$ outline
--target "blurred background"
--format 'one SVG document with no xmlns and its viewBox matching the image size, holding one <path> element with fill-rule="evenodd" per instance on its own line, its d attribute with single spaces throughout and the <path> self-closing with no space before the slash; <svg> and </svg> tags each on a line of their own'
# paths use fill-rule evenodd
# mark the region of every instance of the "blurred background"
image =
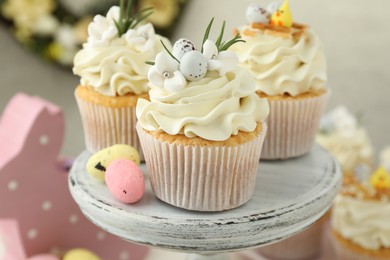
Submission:
<svg viewBox="0 0 390 260">
<path fill-rule="evenodd" d="M 42 97 L 62 107 L 65 116 L 66 128 L 65 140 L 62 151 L 64 155 L 75 156 L 85 149 L 81 121 L 73 93 L 80 79 L 72 74 L 71 65 L 73 46 L 86 37 L 83 29 L 90 20 L 87 12 L 102 12 L 116 0 L 33 0 L 0 0 L 3 7 L 2 14 L 4 20 L 0 24 L 0 111 L 2 111 L 10 98 L 16 93 L 21 91 Z M 295 22 L 309 24 L 319 35 L 324 45 L 328 63 L 328 86 L 333 90 L 328 110 L 342 104 L 356 115 L 371 137 L 376 151 L 390 144 L 390 124 L 389 120 L 390 104 L 390 49 L 390 17 L 388 13 L 390 2 L 385 0 L 378 0 L 373 3 L 361 0 L 328 1 L 310 0 L 291 0 L 290 5 Z M 214 36 L 223 20 L 227 20 L 227 32 L 231 32 L 233 28 L 246 23 L 245 11 L 248 4 L 254 2 L 250 0 L 186 0 L 144 0 L 147 4 L 155 6 L 158 14 L 154 22 L 161 25 L 165 23 L 166 28 L 161 27 L 161 32 L 170 36 L 172 42 L 182 37 L 188 37 L 198 44 L 202 41 L 204 30 L 211 17 L 215 17 Z M 39 38 L 39 44 L 29 45 L 30 51 L 21 42 L 28 43 L 28 37 Z M 68 20 L 77 31 L 77 37 L 70 33 L 72 28 L 65 25 Z M 48 47 L 50 36 L 63 45 L 53 44 Z M 19 30 L 15 30 L 10 23 L 11 19 L 20 26 Z M 28 28 L 39 19 L 39 28 Z M 267 6 L 271 1 L 259 1 Z M 57 19 L 61 18 L 64 22 L 60 25 Z M 34 9 L 33 5 L 38 3 L 39 7 Z M 10 5 L 5 12 L 4 5 Z M 47 58 L 55 61 L 50 63 Z"/>
<path fill-rule="evenodd" d="M 73 92 L 79 82 L 79 78 L 72 74 L 72 58 L 86 38 L 86 28 L 93 14 L 106 12 L 110 6 L 119 2 L 118 0 L 0 0 L 0 114 L 3 110 L 10 98 L 19 92 L 36 95 L 55 103 L 62 108 L 65 118 L 65 138 L 62 150 L 62 155 L 75 157 L 85 149 L 81 120 Z M 343 105 L 358 118 L 359 122 L 367 131 L 377 153 L 385 147 L 390 145 L 390 72 L 390 14 L 390 0 L 378 0 L 374 3 L 362 0 L 327 1 L 313 0 L 290 0 L 290 5 L 295 22 L 306 24 L 313 28 L 322 39 L 328 63 L 328 87 L 333 91 L 327 110 Z M 232 32 L 234 28 L 246 23 L 245 12 L 247 5 L 256 1 L 249 0 L 138 0 L 138 8 L 150 6 L 155 7 L 155 16 L 150 18 L 160 33 L 169 37 L 173 42 L 182 37 L 190 38 L 199 46 L 202 40 L 205 29 L 211 18 L 215 17 L 214 27 L 210 35 L 217 35 L 224 19 L 227 23 L 226 32 Z M 174 259 L 184 259 L 184 254 L 156 250 L 147 259 Z M 267 7 L 271 0 L 257 1 Z"/>
</svg>

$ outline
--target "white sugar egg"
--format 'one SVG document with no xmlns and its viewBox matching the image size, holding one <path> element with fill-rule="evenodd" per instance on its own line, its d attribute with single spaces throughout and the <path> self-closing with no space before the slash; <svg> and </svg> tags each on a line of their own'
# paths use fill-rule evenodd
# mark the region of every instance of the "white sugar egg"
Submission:
<svg viewBox="0 0 390 260">
<path fill-rule="evenodd" d="M 207 60 L 206 58 L 201 52 L 197 51 L 190 51 L 183 56 L 180 63 L 180 71 L 183 75 L 188 81 L 197 81 L 203 78 L 205 75 L 207 71 Z"/>
<path fill-rule="evenodd" d="M 248 5 L 246 12 L 246 16 L 249 23 L 258 23 L 267 24 L 269 21 L 270 15 L 267 11 L 267 10 L 263 8 L 260 4 L 255 3 Z"/>
<path fill-rule="evenodd" d="M 275 2 L 271 2 L 267 7 L 267 11 L 272 15 L 274 13 L 280 8 L 281 4 L 280 2 L 276 1 Z"/>
<path fill-rule="evenodd" d="M 172 53 L 178 60 L 182 60 L 181 59 L 184 55 L 185 54 L 191 51 L 195 51 L 196 49 L 195 45 L 190 40 L 185 38 L 182 38 L 175 42 L 175 43 L 173 47 Z"/>
</svg>

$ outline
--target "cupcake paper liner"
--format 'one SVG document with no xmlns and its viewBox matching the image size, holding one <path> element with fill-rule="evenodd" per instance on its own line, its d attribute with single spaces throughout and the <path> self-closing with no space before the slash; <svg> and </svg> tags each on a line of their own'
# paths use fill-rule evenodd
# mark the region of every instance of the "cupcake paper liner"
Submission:
<svg viewBox="0 0 390 260">
<path fill-rule="evenodd" d="M 369 250 L 366 250 L 368 254 L 364 254 L 361 252 L 355 251 L 351 248 L 344 246 L 339 240 L 334 233 L 337 231 L 331 231 L 330 234 L 332 245 L 338 257 L 338 259 L 347 260 L 384 260 L 389 259 L 389 256 L 387 255 L 380 256 L 377 252 L 370 254 Z M 366 249 L 361 249 L 358 251 L 363 251 Z"/>
<path fill-rule="evenodd" d="M 320 219 L 312 225 L 303 231 L 289 238 L 271 245 L 260 248 L 256 250 L 261 254 L 270 259 L 297 260 L 312 259 L 316 259 L 321 253 L 321 245 L 322 237 L 324 226 L 324 220 Z"/>
<path fill-rule="evenodd" d="M 263 147 L 263 151 L 261 155 L 261 159 L 284 159 L 301 156 L 309 151 L 313 146 L 321 117 L 324 112 L 330 93 L 329 89 L 326 93 L 319 96 L 294 100 L 269 100 L 270 113 L 267 119 L 268 130 Z"/>
<path fill-rule="evenodd" d="M 133 146 L 139 153 L 141 161 L 143 159 L 143 155 L 137 133 L 135 127 L 137 121 L 135 107 L 108 107 L 90 102 L 76 96 L 76 98 L 81 116 L 84 131 L 85 143 L 87 150 L 93 153 L 110 146 L 117 144 L 125 144 Z"/>
<path fill-rule="evenodd" d="M 177 143 L 170 143 L 158 140 L 148 133 L 138 124 L 137 129 L 142 146 L 153 192 L 160 200 L 177 207 L 199 211 L 220 211 L 235 208 L 247 202 L 253 196 L 261 150 L 266 130 L 266 124 L 262 123 L 262 133 L 254 139 L 236 146 L 194 146 Z"/>
</svg>

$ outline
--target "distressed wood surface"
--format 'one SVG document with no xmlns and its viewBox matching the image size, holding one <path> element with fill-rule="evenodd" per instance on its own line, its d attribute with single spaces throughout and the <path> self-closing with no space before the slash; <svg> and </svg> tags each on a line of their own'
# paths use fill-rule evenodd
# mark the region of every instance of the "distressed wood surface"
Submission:
<svg viewBox="0 0 390 260">
<path fill-rule="evenodd" d="M 97 182 L 86 173 L 85 166 L 87 161 L 91 154 L 85 150 L 76 160 L 70 172 L 69 181 L 69 186 L 72 196 L 79 205 L 83 213 L 96 225 L 107 231 L 132 242 L 174 250 L 198 253 L 221 253 L 270 244 L 288 237 L 302 230 L 317 220 L 328 210 L 338 190 L 341 180 L 341 174 L 338 165 L 332 157 L 324 150 L 316 144 L 309 153 L 302 157 L 283 161 L 261 161 L 256 184 L 256 190 L 252 199 L 243 206 L 233 210 L 213 213 L 189 211 L 174 207 L 160 201 L 153 195 L 148 180 L 145 195 L 138 203 L 127 205 L 116 200 L 110 193 L 105 185 Z M 142 169 L 146 174 L 146 167 L 142 164 Z"/>
</svg>

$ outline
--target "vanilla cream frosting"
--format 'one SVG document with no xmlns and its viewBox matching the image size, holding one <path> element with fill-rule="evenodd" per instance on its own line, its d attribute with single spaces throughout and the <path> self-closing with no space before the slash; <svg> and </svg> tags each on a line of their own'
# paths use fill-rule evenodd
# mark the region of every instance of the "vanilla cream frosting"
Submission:
<svg viewBox="0 0 390 260">
<path fill-rule="evenodd" d="M 389 202 L 374 200 L 362 200 L 342 195 L 338 195 L 335 200 L 332 212 L 332 223 L 333 229 L 337 231 L 340 235 L 366 249 L 373 250 L 377 250 L 381 248 L 390 248 L 390 204 Z"/>
<path fill-rule="evenodd" d="M 236 70 L 229 72 L 222 76 L 218 72 L 209 71 L 204 78 L 199 81 L 193 82 L 188 82 L 187 87 L 176 92 L 171 92 L 162 87 L 150 84 L 151 89 L 149 93 L 151 102 L 140 98 L 137 104 L 137 117 L 142 127 L 147 130 L 152 131 L 156 131 L 160 130 L 172 135 L 183 134 L 189 138 L 197 136 L 207 140 L 220 141 L 226 140 L 232 135 L 237 135 L 239 131 L 250 132 L 254 131 L 259 123 L 263 122 L 269 114 L 268 100 L 259 98 L 255 92 L 255 82 L 249 73 L 245 69 L 237 68 Z"/>
<path fill-rule="evenodd" d="M 163 47 L 160 41 L 163 40 L 166 46 L 171 47 L 168 40 L 160 36 L 155 34 L 153 26 L 149 23 L 127 31 L 124 35 L 119 36 L 117 28 L 114 21 L 119 19 L 120 8 L 114 5 L 108 12 L 106 16 L 96 15 L 88 27 L 88 41 L 84 44 L 82 49 L 75 55 L 73 72 L 81 77 L 80 84 L 86 86 L 90 86 L 100 93 L 109 96 L 124 95 L 128 93 L 140 94 L 148 91 L 147 81 L 147 73 L 150 66 L 144 62 L 154 60 L 156 54 L 162 51 Z"/>
<path fill-rule="evenodd" d="M 373 148 L 367 133 L 364 129 L 360 128 L 354 131 L 350 134 L 346 135 L 343 131 L 336 131 L 331 133 L 325 134 L 318 134 L 316 137 L 316 141 L 321 145 L 331 152 L 335 157 L 339 163 L 343 172 L 354 172 L 357 166 L 364 163 L 369 164 L 373 163 Z"/>
<path fill-rule="evenodd" d="M 299 39 L 289 38 L 265 34 L 263 30 L 255 29 L 248 25 L 240 28 L 239 31 L 242 37 L 247 42 L 236 44 L 230 48 L 238 54 L 242 66 L 248 69 L 255 78 L 257 83 L 256 90 L 265 93 L 270 96 L 288 94 L 295 96 L 311 91 L 315 91 L 324 88 L 326 83 L 327 77 L 326 70 L 327 68 L 323 48 L 318 36 L 309 28 L 306 28 Z M 255 31 L 255 36 L 248 36 L 243 32 L 244 30 Z"/>
<path fill-rule="evenodd" d="M 320 130 L 316 137 L 316 141 L 332 153 L 340 164 L 341 168 L 344 173 L 351 173 L 355 171 L 359 165 L 366 164 L 369 166 L 373 165 L 374 159 L 374 150 L 369 136 L 364 128 L 358 124 L 357 118 L 343 106 L 338 106 L 330 111 L 321 118 Z"/>
<path fill-rule="evenodd" d="M 123 95 L 127 93 L 141 94 L 147 92 L 149 89 L 147 85 L 147 75 L 150 65 L 145 64 L 145 61 L 150 61 L 154 60 L 156 54 L 160 52 L 163 48 L 160 42 L 161 37 L 156 35 L 154 41 L 154 47 L 150 50 L 142 52 L 137 51 L 133 44 L 129 44 L 124 37 L 120 38 L 113 41 L 107 46 L 96 48 L 84 48 L 75 55 L 73 72 L 81 77 L 81 85 L 91 86 L 100 93 L 108 96 Z M 164 42 L 169 46 L 169 43 L 164 38 Z"/>
</svg>

